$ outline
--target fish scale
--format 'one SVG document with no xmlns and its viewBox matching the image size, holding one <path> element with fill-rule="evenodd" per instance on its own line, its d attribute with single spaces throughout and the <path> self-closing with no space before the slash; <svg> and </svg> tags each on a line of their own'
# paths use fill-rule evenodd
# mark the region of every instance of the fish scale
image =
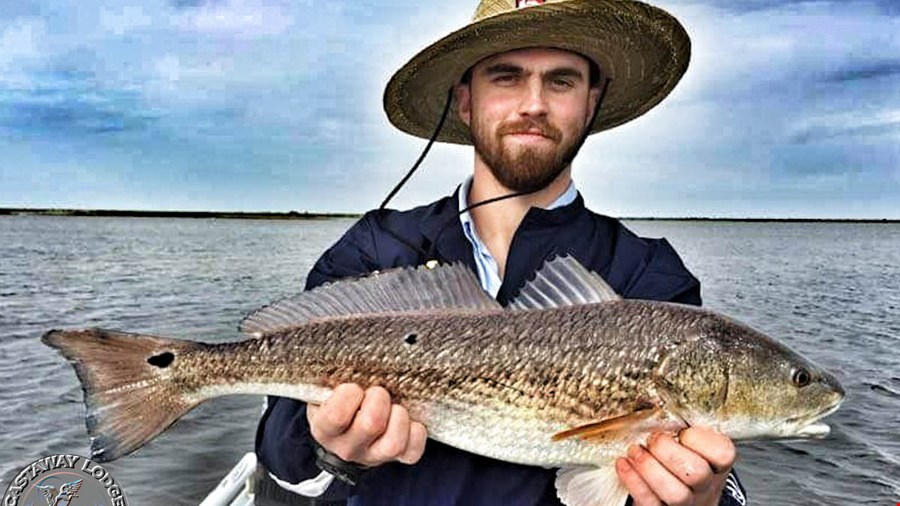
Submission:
<svg viewBox="0 0 900 506">
<path fill-rule="evenodd" d="M 560 499 L 569 506 L 598 506 L 593 497 L 604 497 L 601 506 L 620 506 L 628 495 L 611 465 L 632 443 L 643 443 L 652 431 L 675 432 L 691 424 L 712 427 L 735 439 L 825 436 L 829 427 L 814 422 L 836 410 L 845 394 L 835 378 L 791 350 L 754 329 L 709 310 L 669 303 L 621 299 L 601 278 L 566 256 L 548 262 L 505 309 L 482 291 L 475 275 L 463 265 L 398 269 L 325 286 L 266 306 L 246 317 L 240 328 L 254 338 L 234 343 L 208 344 L 96 329 L 48 332 L 42 339 L 69 359 L 84 387 L 93 458 L 101 462 L 115 459 L 139 448 L 201 402 L 220 395 L 259 394 L 292 397 L 309 403 L 323 403 L 338 384 L 385 387 L 395 401 L 407 407 L 411 418 L 425 424 L 429 437 L 470 452 L 515 463 L 560 468 L 556 484 Z"/>
<path fill-rule="evenodd" d="M 459 447 L 467 440 L 474 441 L 481 426 L 511 417 L 524 422 L 533 422 L 533 427 L 522 426 L 502 439 L 505 447 L 521 446 L 514 461 L 534 465 L 552 465 L 546 458 L 554 448 L 551 434 L 568 428 L 627 413 L 642 404 L 659 404 L 653 392 L 655 371 L 662 354 L 648 355 L 647 350 L 668 349 L 678 342 L 698 338 L 684 333 L 696 313 L 640 301 L 617 302 L 531 311 L 457 314 L 440 312 L 411 315 L 378 315 L 336 318 L 234 344 L 214 346 L 186 353 L 170 373 L 183 378 L 184 387 L 197 392 L 210 385 L 265 384 L 309 385 L 330 388 L 342 383 L 385 386 L 395 400 L 424 416 L 418 420 L 429 426 L 431 437 Z M 484 404 L 503 405 L 504 409 L 468 419 L 480 420 L 466 431 L 442 435 L 440 425 L 429 414 L 436 413 L 435 403 L 444 406 L 452 403 L 455 416 L 483 410 Z M 669 331 L 661 333 L 647 325 L 624 326 L 637 334 L 627 335 L 620 331 L 622 320 L 652 321 L 646 314 L 668 310 Z M 405 336 L 417 334 L 416 344 L 406 344 Z M 232 359 L 222 356 L 250 357 L 250 362 Z M 571 324 L 581 321 L 598 322 L 591 326 Z M 572 332 L 558 332 L 570 324 Z M 473 328 L 481 329 L 478 335 L 471 334 Z"/>
</svg>

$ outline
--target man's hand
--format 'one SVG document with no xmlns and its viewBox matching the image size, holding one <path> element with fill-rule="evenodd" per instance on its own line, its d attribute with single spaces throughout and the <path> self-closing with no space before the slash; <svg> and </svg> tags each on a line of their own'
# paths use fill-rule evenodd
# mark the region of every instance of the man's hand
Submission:
<svg viewBox="0 0 900 506">
<path fill-rule="evenodd" d="M 732 441 L 726 436 L 712 430 L 698 427 L 691 427 L 681 432 L 678 443 L 672 436 L 665 434 L 653 434 L 647 442 L 647 447 L 631 446 L 627 458 L 618 459 L 616 463 L 617 473 L 633 498 L 635 506 L 714 506 L 718 504 L 728 474 L 736 459 L 736 450 Z"/>
<path fill-rule="evenodd" d="M 313 438 L 323 447 L 344 460 L 367 466 L 374 466 L 393 461 L 412 464 L 420 459 L 424 451 L 427 434 L 423 424 L 410 420 L 408 412 L 404 407 L 392 404 L 389 393 L 382 387 L 372 387 L 365 391 L 356 384 L 342 384 L 335 388 L 330 398 L 320 406 L 307 405 L 307 416 Z"/>
</svg>

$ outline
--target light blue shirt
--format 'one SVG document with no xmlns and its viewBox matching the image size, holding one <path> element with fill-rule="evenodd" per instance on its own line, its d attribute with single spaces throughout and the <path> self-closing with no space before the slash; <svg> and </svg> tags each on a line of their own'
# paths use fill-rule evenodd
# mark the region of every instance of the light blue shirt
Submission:
<svg viewBox="0 0 900 506">
<path fill-rule="evenodd" d="M 498 264 L 488 249 L 479 237 L 470 212 L 466 211 L 459 216 L 464 234 L 473 247 L 473 252 L 478 275 L 484 290 L 496 298 L 502 283 L 499 274 Z M 553 209 L 571 204 L 577 198 L 577 191 L 571 181 L 567 189 L 546 209 Z M 458 198 L 458 209 L 462 210 L 469 205 L 468 196 L 473 179 L 471 175 L 460 187 Z"/>
</svg>

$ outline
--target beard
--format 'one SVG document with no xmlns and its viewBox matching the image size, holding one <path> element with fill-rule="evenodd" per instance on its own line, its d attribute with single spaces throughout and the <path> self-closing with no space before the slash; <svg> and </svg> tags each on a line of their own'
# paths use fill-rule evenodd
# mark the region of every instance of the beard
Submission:
<svg viewBox="0 0 900 506">
<path fill-rule="evenodd" d="M 573 160 L 584 141 L 584 128 L 575 136 L 564 142 L 562 132 L 557 128 L 545 121 L 526 120 L 501 124 L 494 135 L 488 129 L 473 117 L 471 129 L 471 138 L 473 146 L 496 180 L 506 188 L 517 193 L 531 193 L 545 188 L 557 178 Z M 503 144 L 503 135 L 522 132 L 539 127 L 542 136 L 554 141 L 536 146 L 530 145 L 513 145 Z"/>
</svg>

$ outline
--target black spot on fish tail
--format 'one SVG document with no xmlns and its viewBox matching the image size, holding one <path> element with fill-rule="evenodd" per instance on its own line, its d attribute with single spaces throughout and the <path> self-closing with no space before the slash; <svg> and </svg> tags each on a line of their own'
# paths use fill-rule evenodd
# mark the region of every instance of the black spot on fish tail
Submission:
<svg viewBox="0 0 900 506">
<path fill-rule="evenodd" d="M 106 329 L 85 329 L 68 331 L 51 331 L 43 336 L 42 342 L 57 349 L 74 367 L 83 389 L 86 408 L 85 424 L 92 439 L 91 454 L 96 462 L 110 461 L 132 452 L 163 431 L 205 399 L 187 398 L 183 395 L 182 388 L 170 375 L 162 372 L 172 364 L 176 357 L 190 350 L 207 349 L 204 344 L 152 336 L 132 334 Z"/>
<path fill-rule="evenodd" d="M 404 342 L 407 344 L 411 345 L 416 344 L 418 338 L 417 334 L 413 333 L 412 333 L 405 335 Z"/>
<path fill-rule="evenodd" d="M 170 352 L 165 352 L 160 354 L 153 356 L 147 359 L 147 362 L 150 364 L 160 368 L 165 368 L 169 366 L 174 360 L 174 354 Z"/>
</svg>

